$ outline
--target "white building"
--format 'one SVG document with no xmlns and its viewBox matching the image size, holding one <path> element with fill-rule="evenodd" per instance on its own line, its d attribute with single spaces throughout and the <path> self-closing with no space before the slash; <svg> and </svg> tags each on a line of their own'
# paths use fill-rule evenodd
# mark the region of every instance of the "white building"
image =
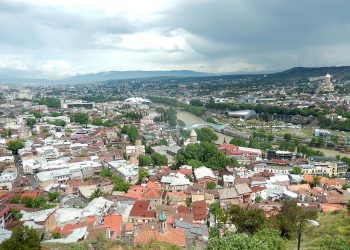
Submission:
<svg viewBox="0 0 350 250">
<path fill-rule="evenodd" d="M 124 160 L 116 160 L 118 161 L 114 161 L 108 162 L 109 169 L 110 167 L 115 173 L 126 181 L 132 184 L 135 184 L 138 180 L 139 172 L 139 168 L 137 165 L 133 164 L 126 164 L 128 163 Z"/>
</svg>

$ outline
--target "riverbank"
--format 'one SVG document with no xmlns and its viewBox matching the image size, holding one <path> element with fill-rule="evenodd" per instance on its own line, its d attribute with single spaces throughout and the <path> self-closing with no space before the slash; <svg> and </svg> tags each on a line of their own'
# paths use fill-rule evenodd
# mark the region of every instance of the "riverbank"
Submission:
<svg viewBox="0 0 350 250">
<path fill-rule="evenodd" d="M 186 125 L 191 125 L 197 123 L 203 123 L 205 122 L 202 118 L 195 115 L 189 112 L 185 111 L 178 110 L 177 113 L 177 118 L 178 120 L 182 120 Z M 228 143 L 232 138 L 233 137 L 229 136 L 223 134 L 216 131 L 215 132 L 216 135 L 217 133 L 218 139 L 216 142 L 216 143 L 221 144 L 225 141 Z"/>
</svg>

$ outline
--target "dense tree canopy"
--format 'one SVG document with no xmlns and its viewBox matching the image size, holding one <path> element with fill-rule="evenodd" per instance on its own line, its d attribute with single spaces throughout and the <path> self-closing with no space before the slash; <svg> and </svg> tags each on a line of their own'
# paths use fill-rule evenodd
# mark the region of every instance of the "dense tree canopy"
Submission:
<svg viewBox="0 0 350 250">
<path fill-rule="evenodd" d="M 205 128 L 197 129 L 195 130 L 197 134 L 197 140 L 198 140 L 202 142 L 212 142 L 217 140 L 218 138 L 218 137 L 210 128 L 204 127 Z"/>
<path fill-rule="evenodd" d="M 25 148 L 23 147 L 25 146 L 23 141 L 21 140 L 13 140 L 7 143 L 7 149 L 11 151 L 12 151 L 13 154 L 17 154 L 19 149 Z"/>
<path fill-rule="evenodd" d="M 147 155 L 140 155 L 139 158 L 139 166 L 149 166 L 153 165 L 153 161 L 151 157 Z"/>
<path fill-rule="evenodd" d="M 50 123 L 56 126 L 65 127 L 66 126 L 66 122 L 64 120 L 60 119 L 57 119 L 52 122 Z"/>
<path fill-rule="evenodd" d="M 37 231 L 26 226 L 16 226 L 12 231 L 12 236 L 8 239 L 4 241 L 0 244 L 0 250 L 40 250 L 41 248 L 39 235 Z"/>
<path fill-rule="evenodd" d="M 207 250 L 230 250 L 234 249 L 249 250 L 272 250 L 270 249 L 278 250 L 282 250 L 286 249 L 285 243 L 283 239 L 279 236 L 279 232 L 277 230 L 265 229 L 258 232 L 252 236 L 242 233 L 229 233 L 222 237 L 214 237 L 210 239 Z"/>
<path fill-rule="evenodd" d="M 206 187 L 206 189 L 215 189 L 216 187 L 216 183 L 214 182 L 207 182 Z"/>
<path fill-rule="evenodd" d="M 32 130 L 33 128 L 36 123 L 36 119 L 32 118 L 28 118 L 26 122 L 27 126 L 29 126 Z"/>
<path fill-rule="evenodd" d="M 228 221 L 235 225 L 237 229 L 238 232 L 244 233 L 253 234 L 263 228 L 266 221 L 266 218 L 263 210 L 258 208 L 254 208 L 246 209 L 236 205 L 231 205 L 229 208 L 224 211 L 227 215 L 227 217 Z"/>
<path fill-rule="evenodd" d="M 168 160 L 166 156 L 164 155 L 159 154 L 161 153 L 153 153 L 151 156 L 152 159 L 154 163 L 154 165 L 159 166 L 164 166 L 168 165 Z"/>
<path fill-rule="evenodd" d="M 127 134 L 128 135 L 131 142 L 134 143 L 135 143 L 137 136 L 137 129 L 134 125 L 128 126 L 129 125 L 124 125 L 121 130 L 122 135 L 123 134 Z"/>
<path fill-rule="evenodd" d="M 103 168 L 100 172 L 100 176 L 110 178 L 114 185 L 114 191 L 122 191 L 126 192 L 131 186 L 131 184 L 125 181 L 125 180 L 118 176 L 114 174 L 107 168 Z"/>
<path fill-rule="evenodd" d="M 298 224 L 301 220 L 306 219 L 316 219 L 317 215 L 317 211 L 315 210 L 305 210 L 297 205 L 296 201 L 294 200 L 287 200 L 283 202 L 283 206 L 282 209 L 276 218 L 277 226 L 281 232 L 281 236 L 288 239 L 295 237 L 297 230 Z"/>
<path fill-rule="evenodd" d="M 183 148 L 179 150 L 176 156 L 176 162 L 178 166 L 185 165 L 189 165 L 195 160 L 199 163 L 200 161 L 203 165 L 216 170 L 222 169 L 229 165 L 238 165 L 236 159 L 227 157 L 217 149 L 217 148 L 214 144 L 207 142 L 202 142 L 199 144 L 190 144 Z"/>
<path fill-rule="evenodd" d="M 290 173 L 291 174 L 298 175 L 302 175 L 302 168 L 299 166 L 294 166 Z"/>
<path fill-rule="evenodd" d="M 70 118 L 71 122 L 74 122 L 87 126 L 88 122 L 88 114 L 86 113 L 80 112 L 76 112 L 78 113 L 74 113 L 70 114 Z"/>
</svg>

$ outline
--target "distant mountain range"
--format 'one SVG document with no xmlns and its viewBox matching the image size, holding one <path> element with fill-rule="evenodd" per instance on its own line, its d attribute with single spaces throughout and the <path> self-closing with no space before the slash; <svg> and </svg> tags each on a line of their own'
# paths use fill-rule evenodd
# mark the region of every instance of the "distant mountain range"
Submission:
<svg viewBox="0 0 350 250">
<path fill-rule="evenodd" d="M 79 75 L 74 76 L 57 80 L 39 79 L 35 79 L 30 77 L 22 76 L 24 77 L 18 76 L 18 72 L 4 72 L 0 71 L 0 82 L 13 83 L 21 83 L 25 82 L 30 83 L 89 83 L 106 81 L 111 80 L 134 79 L 156 77 L 200 77 L 209 76 L 210 74 L 188 70 L 169 70 L 167 71 L 112 71 L 95 73 Z"/>
<path fill-rule="evenodd" d="M 298 79 L 314 77 L 326 75 L 328 73 L 332 75 L 334 76 L 332 77 L 345 78 L 349 78 L 350 76 L 350 66 L 333 66 L 329 67 L 295 67 L 281 72 L 270 74 L 269 76 L 278 78 L 291 79 Z"/>
<path fill-rule="evenodd" d="M 205 73 L 187 70 L 169 70 L 167 71 L 113 71 L 103 72 L 92 74 L 79 75 L 63 79 L 66 82 L 76 83 L 89 82 L 97 82 L 110 80 L 133 79 L 141 78 L 158 77 L 201 77 L 210 75 Z"/>
<path fill-rule="evenodd" d="M 89 83 L 106 81 L 111 80 L 133 79 L 144 78 L 166 77 L 171 78 L 185 78 L 208 77 L 213 76 L 217 77 L 221 75 L 219 74 L 213 74 L 188 70 L 149 71 L 112 71 L 89 74 L 78 75 L 57 80 L 35 79 L 33 75 L 28 74 L 24 75 L 14 71 L 8 71 L 0 70 L 0 82 L 7 83 Z M 335 77 L 346 78 L 350 78 L 350 66 L 334 66 L 330 67 L 296 67 L 280 72 L 266 74 L 266 76 L 271 78 L 292 79 L 300 79 L 324 75 L 328 73 Z M 258 72 L 260 73 L 233 73 L 221 74 L 226 79 L 232 77 L 232 78 L 254 76 L 261 76 L 265 73 Z"/>
</svg>

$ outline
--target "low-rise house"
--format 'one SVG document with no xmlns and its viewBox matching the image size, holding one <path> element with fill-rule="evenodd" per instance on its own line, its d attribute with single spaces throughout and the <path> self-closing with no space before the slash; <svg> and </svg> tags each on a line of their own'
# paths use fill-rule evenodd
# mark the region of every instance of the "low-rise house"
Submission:
<svg viewBox="0 0 350 250">
<path fill-rule="evenodd" d="M 205 185 L 209 182 L 217 182 L 217 178 L 216 177 L 211 169 L 203 166 L 204 167 L 201 167 L 194 169 L 194 177 L 195 175 L 196 182 L 203 186 L 207 186 Z"/>
<path fill-rule="evenodd" d="M 54 209 L 47 209 L 34 212 L 27 212 L 23 210 L 20 211 L 22 215 L 21 221 L 23 222 L 23 225 L 25 225 L 31 228 L 38 229 L 44 229 L 45 225 L 46 226 L 46 228 L 49 223 L 48 221 L 50 216 L 56 209 L 52 208 Z"/>
<path fill-rule="evenodd" d="M 10 211 L 9 213 L 10 207 L 8 206 L 0 205 L 0 228 L 5 228 L 5 223 L 8 219 L 10 215 Z"/>
<path fill-rule="evenodd" d="M 36 179 L 39 183 L 42 188 L 45 188 L 46 186 L 58 183 L 65 183 L 71 178 L 71 174 L 69 170 L 70 169 L 57 169 L 59 170 L 46 171 L 38 173 L 35 175 Z"/>
<path fill-rule="evenodd" d="M 223 183 L 223 185 L 225 188 L 232 187 L 234 185 L 235 181 L 235 176 L 231 175 L 223 175 L 222 179 Z"/>
<path fill-rule="evenodd" d="M 251 203 L 255 203 L 257 199 L 261 199 L 261 201 L 266 201 L 267 199 L 267 195 L 266 188 L 261 186 L 251 186 L 250 189 L 252 190 L 251 197 Z M 258 198 L 259 197 L 261 198 Z"/>
<path fill-rule="evenodd" d="M 163 193 L 164 193 L 162 189 L 158 189 L 152 188 L 146 191 L 143 196 L 143 200 L 146 200 L 150 202 L 150 209 L 156 209 L 156 207 L 162 205 L 163 201 Z"/>
<path fill-rule="evenodd" d="M 288 186 L 290 184 L 290 180 L 288 175 L 274 175 L 276 176 L 272 176 L 267 180 L 267 184 L 272 184 L 277 185 Z"/>
<path fill-rule="evenodd" d="M 276 175 L 288 175 L 292 169 L 292 167 L 284 166 L 267 165 L 266 163 L 259 163 L 261 164 L 256 164 L 254 167 L 254 172 L 259 173 L 267 171 L 268 172 L 273 173 Z"/>
<path fill-rule="evenodd" d="M 198 201 L 192 202 L 192 210 L 194 223 L 205 224 L 208 218 L 208 207 L 206 202 L 204 201 L 206 200 L 201 200 L 203 201 Z"/>
<path fill-rule="evenodd" d="M 142 201 L 135 201 L 132 208 L 130 212 L 129 219 L 130 222 L 146 222 L 155 221 L 156 217 L 156 212 L 150 208 L 150 201 L 144 200 Z"/>
<path fill-rule="evenodd" d="M 165 190 L 174 191 L 183 191 L 187 189 L 192 183 L 186 176 L 178 172 L 177 174 L 173 173 L 167 176 L 162 176 L 160 183 Z"/>
<path fill-rule="evenodd" d="M 167 192 L 166 195 L 166 204 L 173 205 L 185 205 L 186 203 L 187 195 L 183 192 L 174 191 L 172 192 Z"/>
<path fill-rule="evenodd" d="M 192 242 L 196 239 L 201 241 L 206 242 L 209 240 L 209 233 L 207 225 L 200 225 L 192 223 L 187 222 L 180 219 L 179 220 L 175 220 L 174 225 L 175 228 L 181 228 L 185 230 L 185 234 L 186 236 L 187 242 Z"/>
<path fill-rule="evenodd" d="M 186 248 L 186 241 L 185 230 L 182 228 L 173 228 L 167 224 L 167 217 L 164 212 L 161 212 L 158 217 L 158 222 L 151 224 L 145 224 L 136 226 L 134 236 L 134 245 L 145 244 L 152 240 L 156 240 L 158 241 L 165 242 L 176 245 L 181 248 Z"/>
<path fill-rule="evenodd" d="M 133 164 L 126 164 L 128 163 L 124 160 L 120 160 L 116 161 L 108 162 L 109 167 L 119 176 L 129 183 L 134 184 L 138 181 L 139 173 L 139 168 L 137 165 Z"/>
<path fill-rule="evenodd" d="M 221 206 L 225 206 L 230 204 L 249 203 L 251 202 L 251 195 L 252 191 L 247 184 L 243 183 L 245 184 L 238 184 L 230 188 L 226 188 L 220 189 L 218 190 L 219 194 L 219 198 Z"/>
<path fill-rule="evenodd" d="M 103 217 L 101 228 L 109 228 L 110 234 L 110 238 L 112 238 L 114 239 L 121 236 L 122 222 L 122 216 L 120 215 L 115 214 L 111 214 Z"/>
</svg>

